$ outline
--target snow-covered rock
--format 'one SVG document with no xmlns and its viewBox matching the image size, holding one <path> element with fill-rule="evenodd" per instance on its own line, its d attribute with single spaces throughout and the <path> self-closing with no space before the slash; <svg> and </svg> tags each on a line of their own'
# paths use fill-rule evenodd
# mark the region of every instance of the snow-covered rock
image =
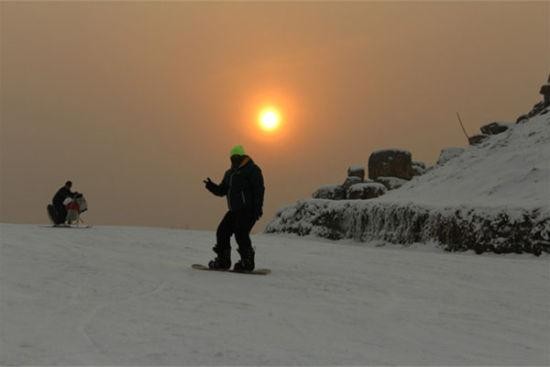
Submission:
<svg viewBox="0 0 550 367">
<path fill-rule="evenodd" d="M 517 124 L 522 123 L 523 123 L 529 120 L 529 118 L 528 114 L 523 114 L 519 116 L 516 121 Z"/>
<path fill-rule="evenodd" d="M 490 135 L 482 134 L 478 134 L 476 135 L 470 136 L 468 139 L 470 145 L 477 145 L 483 143 L 489 136 Z"/>
<path fill-rule="evenodd" d="M 386 193 L 387 189 L 383 184 L 375 182 L 368 182 L 366 183 L 358 183 L 350 186 L 347 191 L 347 199 L 353 200 L 354 199 L 358 199 L 362 200 L 375 198 L 382 195 Z"/>
<path fill-rule="evenodd" d="M 356 177 L 360 178 L 361 181 L 364 181 L 365 177 L 365 169 L 363 166 L 357 165 L 353 165 L 349 167 L 347 173 L 348 177 Z"/>
<path fill-rule="evenodd" d="M 324 185 L 317 189 L 312 195 L 313 198 L 320 199 L 341 200 L 345 199 L 346 194 L 346 190 L 343 189 L 341 185 L 331 184 L 333 185 Z"/>
<path fill-rule="evenodd" d="M 387 190 L 394 190 L 399 188 L 410 181 L 395 177 L 378 177 L 375 182 L 378 182 L 382 184 L 386 187 Z"/>
<path fill-rule="evenodd" d="M 541 86 L 539 93 L 543 96 L 543 100 L 542 102 L 544 107 L 550 106 L 550 77 L 549 75 L 548 83 Z"/>
<path fill-rule="evenodd" d="M 541 86 L 539 93 L 543 96 L 543 100 L 535 104 L 531 110 L 527 113 L 522 115 L 517 118 L 516 123 L 523 123 L 528 122 L 530 118 L 537 116 L 541 116 L 546 114 L 550 112 L 550 75 L 549 75 L 547 83 Z"/>
<path fill-rule="evenodd" d="M 370 156 L 368 161 L 369 179 L 375 179 L 380 176 L 389 177 L 398 177 L 404 179 L 410 180 L 413 176 L 412 161 L 411 154 L 409 151 L 398 149 L 385 149 L 373 152 Z"/>
<path fill-rule="evenodd" d="M 418 176 L 424 174 L 427 170 L 425 163 L 420 161 L 412 161 L 412 168 L 413 174 L 414 176 Z"/>
<path fill-rule="evenodd" d="M 494 135 L 499 134 L 509 129 L 509 128 L 514 125 L 509 123 L 496 122 L 492 122 L 492 123 L 487 124 L 480 127 L 480 130 L 482 134 L 489 135 Z"/>
<path fill-rule="evenodd" d="M 356 184 L 362 183 L 363 181 L 360 177 L 354 176 L 348 176 L 342 185 L 341 185 L 343 190 L 347 193 L 348 189 L 352 186 Z"/>
</svg>

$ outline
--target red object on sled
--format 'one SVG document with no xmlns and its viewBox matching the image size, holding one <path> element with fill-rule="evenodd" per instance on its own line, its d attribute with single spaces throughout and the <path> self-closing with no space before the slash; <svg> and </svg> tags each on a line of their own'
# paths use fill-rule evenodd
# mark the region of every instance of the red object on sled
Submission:
<svg viewBox="0 0 550 367">
<path fill-rule="evenodd" d="M 72 201 L 66 205 L 66 209 L 69 210 L 74 210 L 78 212 L 80 212 L 80 208 L 76 200 L 74 200 Z"/>
</svg>

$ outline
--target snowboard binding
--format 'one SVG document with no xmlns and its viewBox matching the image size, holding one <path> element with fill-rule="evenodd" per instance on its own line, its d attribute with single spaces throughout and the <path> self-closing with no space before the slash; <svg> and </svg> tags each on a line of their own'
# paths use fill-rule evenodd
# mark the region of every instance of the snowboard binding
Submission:
<svg viewBox="0 0 550 367">
<path fill-rule="evenodd" d="M 255 266 L 255 262 L 254 260 L 255 256 L 255 252 L 253 248 L 248 249 L 250 250 L 243 250 L 239 249 L 238 251 L 241 256 L 241 260 L 238 261 L 234 266 L 234 267 L 233 271 L 238 272 L 251 272 L 254 270 Z"/>
<path fill-rule="evenodd" d="M 230 269 L 231 265 L 231 249 L 222 249 L 216 244 L 212 249 L 217 255 L 215 259 L 210 261 L 208 264 L 208 268 L 215 270 L 226 270 Z"/>
</svg>

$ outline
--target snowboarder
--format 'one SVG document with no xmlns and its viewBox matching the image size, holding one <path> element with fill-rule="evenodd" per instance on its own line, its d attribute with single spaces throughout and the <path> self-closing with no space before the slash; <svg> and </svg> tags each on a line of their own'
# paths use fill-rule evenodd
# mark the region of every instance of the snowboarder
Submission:
<svg viewBox="0 0 550 367">
<path fill-rule="evenodd" d="M 255 252 L 251 243 L 250 232 L 256 222 L 263 215 L 264 185 L 262 171 L 246 153 L 241 145 L 237 145 L 230 150 L 231 168 L 225 172 L 223 179 L 220 184 L 216 184 L 209 178 L 203 181 L 207 190 L 220 197 L 226 196 L 228 206 L 228 210 L 217 228 L 216 236 L 217 242 L 213 249 L 217 257 L 208 263 L 211 269 L 225 270 L 231 268 L 231 253 L 230 238 L 234 233 L 241 259 L 234 266 L 234 271 L 243 272 L 250 272 L 254 270 L 255 264 L 254 260 Z"/>
<path fill-rule="evenodd" d="M 52 205 L 48 207 L 48 211 L 52 220 L 54 223 L 54 225 L 57 225 L 65 223 L 67 216 L 67 210 L 64 203 L 67 198 L 73 198 L 79 193 L 71 191 L 72 183 L 71 181 L 67 181 L 64 186 L 59 189 L 54 196 L 52 200 Z"/>
</svg>

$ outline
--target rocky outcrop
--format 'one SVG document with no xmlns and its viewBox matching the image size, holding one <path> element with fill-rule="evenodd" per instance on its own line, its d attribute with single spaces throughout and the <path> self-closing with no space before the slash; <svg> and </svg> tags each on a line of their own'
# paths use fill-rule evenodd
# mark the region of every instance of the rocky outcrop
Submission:
<svg viewBox="0 0 550 367">
<path fill-rule="evenodd" d="M 387 189 L 383 184 L 375 182 L 369 182 L 365 183 L 358 183 L 351 186 L 349 188 L 347 191 L 347 199 L 358 199 L 363 200 L 375 198 L 382 195 L 386 193 Z"/>
<path fill-rule="evenodd" d="M 347 171 L 347 177 L 342 185 L 325 185 L 316 190 L 312 195 L 313 198 L 335 200 L 353 199 L 362 200 L 377 197 L 384 194 L 388 190 L 393 190 L 400 187 L 414 176 L 419 176 L 428 171 L 425 164 L 419 161 L 412 161 L 410 152 L 403 150 L 391 149 L 373 152 L 369 158 L 369 175 L 370 179 L 365 179 L 365 168 L 359 165 L 350 166 Z M 360 184 L 366 184 L 362 186 L 355 186 Z M 350 191 L 351 186 L 355 188 Z"/>
<path fill-rule="evenodd" d="M 388 177 L 396 177 L 409 180 L 413 177 L 414 173 L 412 165 L 411 153 L 405 150 L 390 149 L 386 150 L 380 150 L 372 153 L 369 158 L 368 166 L 369 178 L 373 180 L 381 176 Z"/>
</svg>

